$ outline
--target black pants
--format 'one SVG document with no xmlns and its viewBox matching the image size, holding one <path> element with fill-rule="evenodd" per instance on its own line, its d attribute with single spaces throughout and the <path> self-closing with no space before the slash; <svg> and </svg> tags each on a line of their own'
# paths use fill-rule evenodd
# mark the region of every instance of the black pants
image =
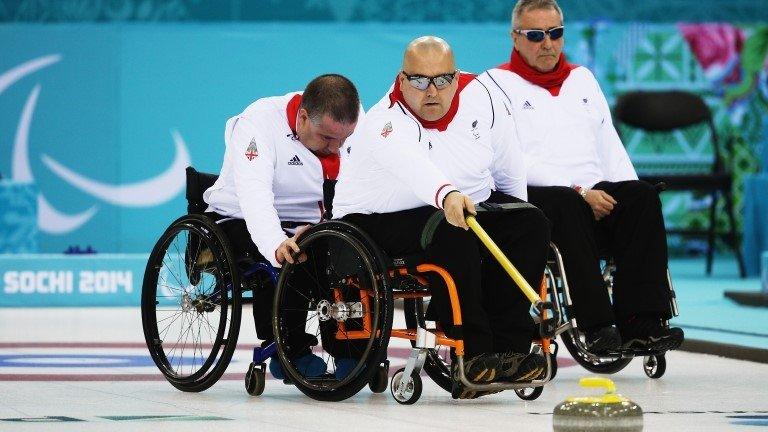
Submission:
<svg viewBox="0 0 768 432">
<path fill-rule="evenodd" d="M 595 185 L 594 189 L 603 190 L 619 202 L 608 216 L 596 221 L 589 205 L 576 191 L 567 187 L 528 187 L 529 200 L 543 211 L 552 223 L 552 239 L 562 254 L 575 311 L 581 327 L 587 329 L 623 321 L 636 314 L 652 314 L 670 318 L 670 298 L 666 280 L 667 258 L 667 248 L 664 224 L 660 200 L 657 192 L 652 185 L 641 181 L 625 181 L 616 183 L 602 182 Z M 616 264 L 613 294 L 613 305 L 603 282 L 599 265 L 600 256 L 606 254 L 612 256 Z"/>
<path fill-rule="evenodd" d="M 211 217 L 226 235 L 241 271 L 245 270 L 256 262 L 267 261 L 253 242 L 244 220 L 235 218 L 229 219 L 216 213 L 210 212 L 205 215 Z M 273 302 L 275 287 L 266 280 L 258 290 L 253 291 L 253 306 L 252 310 L 258 339 L 270 342 L 274 340 L 271 323 Z"/>
<path fill-rule="evenodd" d="M 445 286 L 442 279 L 432 274 L 426 274 L 433 292 L 432 301 L 436 303 L 438 316 L 448 335 L 454 337 L 463 336 L 466 356 L 495 352 L 529 352 L 534 326 L 529 311 L 531 304 L 503 269 L 487 251 L 473 232 L 454 227 L 442 220 L 424 251 L 426 261 L 445 268 L 452 276 L 457 286 L 463 325 L 460 333 L 452 325 L 452 311 Z M 529 283 L 537 290 L 543 274 L 549 238 L 549 225 L 542 212 L 533 207 L 502 212 L 478 212 L 477 220 Z M 352 214 L 342 218 L 362 227 L 391 258 L 421 252 L 420 239 L 427 220 L 438 210 L 426 206 L 404 211 L 371 215 Z M 495 192 L 488 201 L 498 203 L 521 202 L 515 198 Z"/>
<path fill-rule="evenodd" d="M 288 331 L 285 348 L 289 355 L 297 357 L 310 353 L 310 348 L 318 343 L 317 335 L 305 334 L 304 325 L 308 320 L 306 309 L 306 299 L 310 297 L 309 291 L 316 288 L 318 283 L 327 289 L 327 284 L 322 279 L 322 274 L 312 275 L 307 272 L 299 270 L 291 275 L 291 286 L 297 289 L 288 289 L 283 304 L 295 306 L 292 311 L 284 311 Z M 248 269 L 256 262 L 267 261 L 253 242 L 243 219 L 227 219 L 216 213 L 205 213 L 216 221 L 227 237 L 241 271 Z M 273 303 L 276 287 L 268 280 L 262 279 L 263 283 L 251 285 L 258 287 L 253 289 L 253 315 L 257 337 L 263 341 L 262 347 L 275 340 L 272 327 Z M 335 336 L 337 328 L 334 320 L 320 323 L 320 338 L 326 351 L 335 357 L 346 357 L 357 358 L 364 350 L 365 341 L 353 341 L 337 340 Z M 324 267 L 324 263 L 315 262 L 318 267 Z M 324 299 L 332 302 L 333 298 L 329 295 Z M 264 274 L 258 274 L 253 277 L 264 278 Z"/>
</svg>

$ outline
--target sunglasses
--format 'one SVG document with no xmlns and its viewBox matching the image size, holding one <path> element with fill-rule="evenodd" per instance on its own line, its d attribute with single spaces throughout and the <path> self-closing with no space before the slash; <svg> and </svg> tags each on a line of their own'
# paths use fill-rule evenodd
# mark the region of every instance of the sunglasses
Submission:
<svg viewBox="0 0 768 432">
<path fill-rule="evenodd" d="M 404 71 L 401 72 L 409 82 L 412 87 L 422 91 L 426 90 L 430 84 L 434 84 L 438 90 L 445 88 L 451 84 L 455 77 L 458 71 L 456 71 L 431 77 L 420 75 L 409 75 Z"/>
<path fill-rule="evenodd" d="M 529 41 L 534 42 L 539 42 L 543 41 L 546 35 L 549 35 L 550 40 L 556 40 L 561 38 L 564 34 L 564 26 L 559 26 L 547 30 L 531 29 L 524 30 L 518 29 L 513 30 L 515 33 L 524 35 Z"/>
</svg>

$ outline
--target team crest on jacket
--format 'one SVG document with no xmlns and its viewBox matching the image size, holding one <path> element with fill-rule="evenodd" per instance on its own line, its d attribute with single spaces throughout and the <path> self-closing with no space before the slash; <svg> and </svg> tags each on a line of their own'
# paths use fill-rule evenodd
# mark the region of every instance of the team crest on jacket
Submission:
<svg viewBox="0 0 768 432">
<path fill-rule="evenodd" d="M 249 145 L 246 150 L 245 155 L 248 160 L 251 161 L 256 157 L 258 156 L 257 147 L 257 145 L 255 141 L 255 138 L 252 138 Z"/>
<path fill-rule="evenodd" d="M 381 136 L 385 138 L 387 138 L 389 134 L 393 131 L 393 128 L 391 122 L 387 122 L 383 129 L 382 128 Z"/>
</svg>

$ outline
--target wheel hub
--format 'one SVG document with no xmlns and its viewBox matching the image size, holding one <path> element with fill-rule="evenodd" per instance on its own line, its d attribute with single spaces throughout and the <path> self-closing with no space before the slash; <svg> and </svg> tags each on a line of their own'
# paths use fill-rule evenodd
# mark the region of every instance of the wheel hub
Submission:
<svg viewBox="0 0 768 432">
<path fill-rule="evenodd" d="M 363 315 L 363 307 L 361 302 L 350 302 L 346 303 L 340 301 L 335 303 L 331 303 L 326 300 L 321 300 L 317 305 L 317 314 L 320 321 L 326 321 L 333 319 L 339 322 L 343 322 L 351 318 L 361 318 Z"/>
</svg>

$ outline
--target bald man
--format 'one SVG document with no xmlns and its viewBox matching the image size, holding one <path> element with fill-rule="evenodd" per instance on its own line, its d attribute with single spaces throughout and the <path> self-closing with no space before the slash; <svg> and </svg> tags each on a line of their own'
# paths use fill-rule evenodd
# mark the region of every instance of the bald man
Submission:
<svg viewBox="0 0 768 432">
<path fill-rule="evenodd" d="M 516 136 L 509 108 L 473 75 L 457 70 L 451 47 L 441 38 L 426 36 L 412 41 L 406 49 L 402 67 L 388 92 L 366 115 L 345 151 L 334 202 L 335 215 L 360 226 L 392 257 L 424 252 L 426 261 L 444 267 L 456 281 L 462 313 L 462 329 L 453 327 L 450 304 L 441 279 L 429 276 L 433 294 L 432 298 L 439 320 L 449 336 L 463 337 L 465 345 L 465 367 L 467 378 L 474 382 L 523 381 L 538 378 L 546 366 L 543 356 L 529 354 L 534 327 L 529 312 L 530 304 L 465 224 L 464 212 L 474 214 L 531 285 L 538 286 L 544 270 L 549 234 L 548 222 L 539 210 L 526 203 L 526 182 L 520 153 L 510 144 Z M 502 212 L 476 211 L 475 203 L 514 204 L 515 210 Z M 482 395 L 465 389 L 459 382 L 455 367 L 453 398 L 471 398 Z"/>
</svg>

